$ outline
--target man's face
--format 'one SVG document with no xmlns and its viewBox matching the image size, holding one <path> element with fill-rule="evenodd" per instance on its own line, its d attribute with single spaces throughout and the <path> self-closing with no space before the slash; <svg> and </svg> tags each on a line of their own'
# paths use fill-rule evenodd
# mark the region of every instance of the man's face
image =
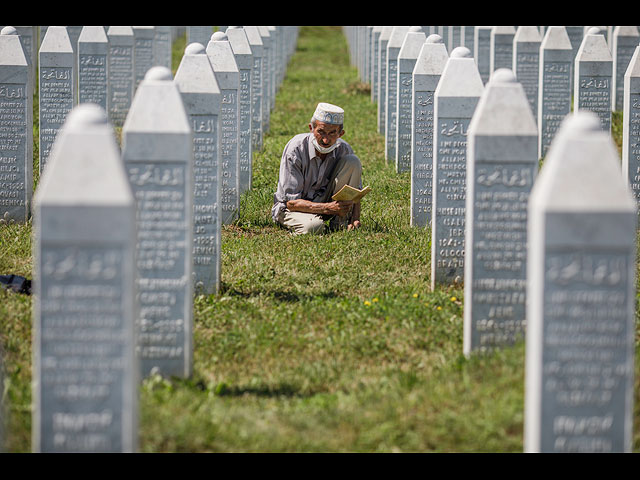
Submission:
<svg viewBox="0 0 640 480">
<path fill-rule="evenodd" d="M 340 126 L 326 123 L 319 121 L 315 121 L 315 129 L 312 123 L 309 125 L 310 129 L 319 145 L 324 148 L 331 147 L 344 133 Z"/>
</svg>

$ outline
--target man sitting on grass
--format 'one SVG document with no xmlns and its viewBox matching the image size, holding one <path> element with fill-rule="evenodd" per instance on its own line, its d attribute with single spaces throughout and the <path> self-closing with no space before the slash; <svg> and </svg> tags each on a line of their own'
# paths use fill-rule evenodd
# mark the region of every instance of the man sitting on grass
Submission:
<svg viewBox="0 0 640 480">
<path fill-rule="evenodd" d="M 327 219 L 331 229 L 346 228 L 350 230 L 360 227 L 360 204 L 349 201 L 333 201 L 331 197 L 346 184 L 361 190 L 362 165 L 349 144 L 340 138 L 345 134 L 343 128 L 344 112 L 342 108 L 326 103 L 319 103 L 311 120 L 309 133 L 297 135 L 290 140 L 284 149 L 280 167 L 278 187 L 274 197 L 272 216 L 275 222 L 290 230 L 295 235 L 310 233 L 322 233 Z"/>
</svg>

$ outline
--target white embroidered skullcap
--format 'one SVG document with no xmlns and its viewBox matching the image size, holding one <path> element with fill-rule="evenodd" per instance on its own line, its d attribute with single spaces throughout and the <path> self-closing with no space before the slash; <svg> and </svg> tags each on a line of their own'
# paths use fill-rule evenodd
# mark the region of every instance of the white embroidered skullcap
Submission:
<svg viewBox="0 0 640 480">
<path fill-rule="evenodd" d="M 339 125 L 343 125 L 344 121 L 344 110 L 337 106 L 327 103 L 319 103 L 314 113 L 313 118 L 319 121 L 330 124 Z"/>
</svg>

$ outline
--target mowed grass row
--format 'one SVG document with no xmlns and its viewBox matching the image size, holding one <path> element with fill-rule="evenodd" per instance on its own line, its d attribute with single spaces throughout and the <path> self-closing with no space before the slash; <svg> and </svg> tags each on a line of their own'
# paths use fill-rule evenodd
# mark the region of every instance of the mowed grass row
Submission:
<svg viewBox="0 0 640 480">
<path fill-rule="evenodd" d="M 451 287 L 430 291 L 430 237 L 427 230 L 409 228 L 409 173 L 399 174 L 384 160 L 384 140 L 376 128 L 376 105 L 370 102 L 369 86 L 359 82 L 356 70 L 349 64 L 347 45 L 340 27 L 301 27 L 297 49 L 278 94 L 263 150 L 254 154 L 253 189 L 243 196 L 240 219 L 223 230 L 222 288 L 219 296 L 199 296 L 194 299 L 194 375 L 187 380 L 152 377 L 142 383 L 140 399 L 140 451 L 154 452 L 521 452 L 524 414 L 524 348 L 522 344 L 486 356 L 462 356 L 462 290 Z M 363 202 L 362 228 L 355 232 L 339 232 L 318 236 L 293 237 L 272 223 L 270 216 L 282 149 L 291 136 L 308 130 L 308 123 L 318 101 L 338 104 L 346 110 L 345 137 L 363 161 L 363 182 L 374 190 Z M 0 291 L 0 337 L 6 370 L 5 395 L 8 407 L 7 444 L 8 451 L 30 451 L 31 299 Z M 0 226 L 1 271 L 31 276 L 31 225 Z M 640 447 L 637 414 L 634 427 L 635 451 Z M 636 387 L 636 413 L 640 403 Z"/>
</svg>

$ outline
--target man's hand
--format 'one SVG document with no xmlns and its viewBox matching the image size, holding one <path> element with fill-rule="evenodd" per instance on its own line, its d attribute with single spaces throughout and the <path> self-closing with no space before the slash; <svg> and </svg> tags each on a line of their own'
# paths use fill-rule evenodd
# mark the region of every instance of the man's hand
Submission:
<svg viewBox="0 0 640 480">
<path fill-rule="evenodd" d="M 358 220 L 354 220 L 353 222 L 348 225 L 347 230 L 348 231 L 354 230 L 361 227 L 361 222 Z"/>
<path fill-rule="evenodd" d="M 353 201 L 335 201 L 325 204 L 326 208 L 326 214 L 332 215 L 336 215 L 341 217 L 345 217 L 349 213 L 351 208 L 354 203 Z"/>
</svg>

